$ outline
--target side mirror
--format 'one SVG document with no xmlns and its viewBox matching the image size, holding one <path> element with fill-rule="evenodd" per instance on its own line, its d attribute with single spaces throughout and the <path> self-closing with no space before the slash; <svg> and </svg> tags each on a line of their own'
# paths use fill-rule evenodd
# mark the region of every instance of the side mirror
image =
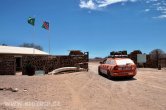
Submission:
<svg viewBox="0 0 166 110">
<path fill-rule="evenodd" d="M 100 62 L 100 64 L 103 64 L 103 62 Z"/>
</svg>

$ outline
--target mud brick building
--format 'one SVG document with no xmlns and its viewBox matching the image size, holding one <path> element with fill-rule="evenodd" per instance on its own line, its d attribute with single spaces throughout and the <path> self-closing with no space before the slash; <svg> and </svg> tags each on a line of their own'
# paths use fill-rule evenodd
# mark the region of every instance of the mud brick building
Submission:
<svg viewBox="0 0 166 110">
<path fill-rule="evenodd" d="M 24 75 L 26 75 L 26 66 L 28 65 L 32 65 L 35 69 L 36 70 L 41 70 L 45 71 L 46 74 L 51 71 L 57 68 L 63 67 L 74 66 L 78 66 L 78 65 L 83 68 L 88 69 L 88 63 L 87 63 L 89 58 L 88 51 L 87 53 L 83 53 L 78 55 L 74 55 L 70 53 L 70 55 L 54 56 L 42 51 L 36 49 L 30 48 L 20 47 L 2 46 L 0 46 L 0 75 L 15 75 L 17 71 L 23 72 L 21 73 Z"/>
</svg>

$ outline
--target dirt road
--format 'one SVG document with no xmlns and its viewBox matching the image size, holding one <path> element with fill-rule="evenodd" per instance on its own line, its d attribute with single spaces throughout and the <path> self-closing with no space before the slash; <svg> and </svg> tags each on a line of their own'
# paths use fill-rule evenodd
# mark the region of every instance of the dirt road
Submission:
<svg viewBox="0 0 166 110">
<path fill-rule="evenodd" d="M 98 63 L 90 63 L 89 65 L 90 69 L 89 72 L 80 72 L 67 74 L 63 74 L 51 76 L 45 75 L 47 76 L 31 76 L 33 77 L 25 76 L 0 76 L 0 87 L 7 87 L 18 88 L 19 90 L 18 92 L 4 91 L 0 91 L 0 110 L 166 110 L 166 70 L 159 71 L 154 69 L 138 69 L 138 73 L 133 80 L 110 80 L 102 76 L 98 76 L 97 69 Z M 10 105 L 13 101 L 20 103 L 16 106 Z M 45 104 L 38 106 L 37 104 L 40 102 Z M 31 104 L 27 105 L 28 101 Z M 24 91 L 25 88 L 28 91 Z"/>
</svg>

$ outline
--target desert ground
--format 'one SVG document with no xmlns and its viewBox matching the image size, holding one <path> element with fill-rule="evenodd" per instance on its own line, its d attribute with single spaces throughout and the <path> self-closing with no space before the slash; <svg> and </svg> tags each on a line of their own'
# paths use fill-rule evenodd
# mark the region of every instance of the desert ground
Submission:
<svg viewBox="0 0 166 110">
<path fill-rule="evenodd" d="M 18 92 L 13 92 L 9 90 L 0 90 L 0 110 L 166 110 L 166 70 L 164 69 L 160 70 L 147 68 L 139 68 L 136 76 L 132 79 L 123 79 L 117 80 L 111 79 L 111 80 L 103 76 L 98 75 L 97 68 L 100 63 L 92 62 L 89 65 L 89 72 L 82 72 L 68 73 L 56 75 L 32 76 L 19 76 L 21 75 L 13 76 L 0 76 L 0 88 L 18 88 Z"/>
</svg>

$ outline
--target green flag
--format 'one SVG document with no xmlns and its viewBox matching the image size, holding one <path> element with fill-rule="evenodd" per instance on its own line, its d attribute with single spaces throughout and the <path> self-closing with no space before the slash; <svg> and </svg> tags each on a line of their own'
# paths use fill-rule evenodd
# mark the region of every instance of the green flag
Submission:
<svg viewBox="0 0 166 110">
<path fill-rule="evenodd" d="M 35 18 L 33 18 L 29 17 L 28 22 L 30 24 L 34 26 L 35 24 Z"/>
</svg>

